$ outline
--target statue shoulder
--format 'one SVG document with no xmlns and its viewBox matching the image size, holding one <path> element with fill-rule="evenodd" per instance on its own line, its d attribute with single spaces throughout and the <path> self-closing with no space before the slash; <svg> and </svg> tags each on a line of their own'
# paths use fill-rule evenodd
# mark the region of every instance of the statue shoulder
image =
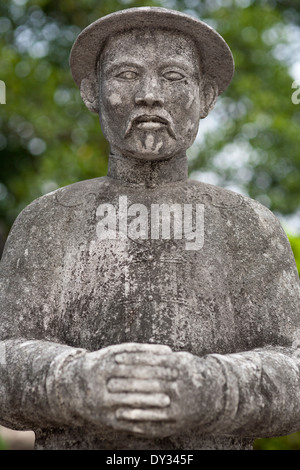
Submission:
<svg viewBox="0 0 300 470">
<path fill-rule="evenodd" d="M 228 223 L 234 223 L 238 225 L 245 224 L 245 229 L 253 230 L 253 225 L 255 226 L 268 236 L 275 230 L 284 233 L 280 221 L 268 208 L 257 201 L 247 196 L 225 188 L 191 180 L 189 180 L 194 191 L 196 190 L 198 196 L 197 199 L 205 204 L 207 208 L 218 208 L 222 213 L 228 219 Z"/>
<path fill-rule="evenodd" d="M 46 245 L 48 240 L 52 244 L 54 239 L 58 234 L 63 232 L 63 227 L 66 227 L 66 222 L 70 217 L 70 211 L 77 208 L 82 211 L 83 207 L 87 210 L 94 206 L 94 201 L 108 184 L 106 176 L 93 179 L 81 181 L 58 189 L 42 196 L 33 201 L 20 212 L 11 229 L 4 248 L 3 256 L 4 260 L 8 254 L 17 256 L 17 250 L 23 250 L 24 246 L 42 240 L 42 244 Z"/>
<path fill-rule="evenodd" d="M 196 181 L 190 180 L 190 183 L 193 194 L 197 193 L 197 201 L 202 202 L 210 220 L 215 219 L 214 227 L 226 234 L 229 244 L 238 248 L 239 252 L 243 254 L 248 253 L 268 253 L 277 259 L 283 258 L 289 261 L 294 267 L 294 258 L 288 238 L 278 218 L 266 207 L 257 201 L 249 197 L 224 188 Z"/>
<path fill-rule="evenodd" d="M 219 208 L 225 210 L 233 210 L 238 207 L 242 205 L 245 199 L 249 199 L 241 194 L 227 189 L 222 187 L 194 180 L 188 180 L 188 184 L 190 189 L 195 194 L 197 194 L 197 199 L 201 200 L 207 207 L 212 207 Z"/>
<path fill-rule="evenodd" d="M 60 287 L 57 283 L 58 275 L 67 245 L 72 242 L 71 236 L 75 233 L 79 217 L 84 218 L 88 212 L 92 212 L 95 205 L 91 195 L 101 191 L 104 179 L 98 178 L 94 180 L 83 181 L 61 188 L 40 197 L 24 208 L 15 221 L 6 242 L 0 264 L 0 315 L 2 328 L 0 337 L 26 336 L 31 330 L 34 337 L 44 337 L 43 324 L 44 318 L 48 318 L 55 309 L 54 297 L 49 294 L 55 289 L 59 291 Z"/>
</svg>

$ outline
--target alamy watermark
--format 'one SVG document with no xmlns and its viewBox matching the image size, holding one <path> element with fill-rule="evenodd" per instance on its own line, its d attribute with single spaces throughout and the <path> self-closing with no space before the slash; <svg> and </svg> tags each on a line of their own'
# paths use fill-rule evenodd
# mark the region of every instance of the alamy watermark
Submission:
<svg viewBox="0 0 300 470">
<path fill-rule="evenodd" d="M 98 239 L 103 240 L 110 240 L 125 237 L 136 240 L 172 240 L 185 240 L 185 250 L 199 250 L 203 247 L 204 241 L 204 204 L 151 204 L 150 210 L 144 205 L 140 203 L 128 205 L 128 200 L 127 196 L 119 196 L 119 202 L 118 207 L 109 203 L 103 203 L 97 208 L 96 215 L 100 219 L 97 223 L 96 230 Z"/>
<path fill-rule="evenodd" d="M 296 105 L 300 103 L 300 79 L 296 80 L 292 83 L 292 88 L 295 89 L 297 90 L 293 92 L 291 97 L 292 103 Z"/>
<path fill-rule="evenodd" d="M 0 80 L 0 104 L 6 104 L 6 86 L 4 81 Z"/>
</svg>

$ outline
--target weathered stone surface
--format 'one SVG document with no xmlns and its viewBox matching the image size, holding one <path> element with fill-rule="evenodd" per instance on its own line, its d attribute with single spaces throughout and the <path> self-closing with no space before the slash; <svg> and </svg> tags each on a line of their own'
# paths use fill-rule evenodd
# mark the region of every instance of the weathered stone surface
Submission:
<svg viewBox="0 0 300 470">
<path fill-rule="evenodd" d="M 1 262 L 0 424 L 18 429 L 34 429 L 37 449 L 249 449 L 255 437 L 287 434 L 300 429 L 300 400 L 299 396 L 300 286 L 294 259 L 288 240 L 278 221 L 270 211 L 255 201 L 230 191 L 188 179 L 186 150 L 194 138 L 199 119 L 213 104 L 217 95 L 214 79 L 210 88 L 202 86 L 202 71 L 193 42 L 181 34 L 159 28 L 119 33 L 107 42 L 100 61 L 98 93 L 88 101 L 100 104 L 100 120 L 111 146 L 108 176 L 69 185 L 36 200 L 19 215 L 9 236 Z M 166 227 L 169 209 L 180 210 L 171 221 L 170 237 L 156 236 L 157 224 Z M 186 225 L 188 208 L 193 210 L 194 226 Z M 181 237 L 174 235 L 180 224 L 181 213 L 184 230 Z M 161 204 L 162 219 L 154 219 L 155 209 Z M 111 231 L 103 232 L 104 219 Z M 164 54 L 163 45 L 172 54 Z"/>
</svg>

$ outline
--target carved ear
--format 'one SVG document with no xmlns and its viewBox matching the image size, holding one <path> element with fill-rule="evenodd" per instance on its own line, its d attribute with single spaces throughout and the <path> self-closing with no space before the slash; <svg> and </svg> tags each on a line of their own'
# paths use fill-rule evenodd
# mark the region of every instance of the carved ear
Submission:
<svg viewBox="0 0 300 470">
<path fill-rule="evenodd" d="M 214 107 L 219 94 L 218 91 L 218 87 L 215 81 L 215 80 L 210 77 L 204 77 L 206 78 L 202 89 L 201 98 L 201 112 L 200 117 L 201 119 L 205 118 Z"/>
<path fill-rule="evenodd" d="M 80 93 L 83 100 L 85 104 L 90 111 L 95 113 L 99 113 L 99 99 L 97 87 L 97 83 L 95 78 L 94 76 L 92 77 L 86 78 L 81 81 L 80 89 Z"/>
</svg>

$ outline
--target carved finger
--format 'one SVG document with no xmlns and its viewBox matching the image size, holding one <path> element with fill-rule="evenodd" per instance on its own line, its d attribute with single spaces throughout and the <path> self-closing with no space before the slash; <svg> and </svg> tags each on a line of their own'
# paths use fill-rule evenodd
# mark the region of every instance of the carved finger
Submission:
<svg viewBox="0 0 300 470">
<path fill-rule="evenodd" d="M 115 406 L 113 405 L 120 406 L 125 405 L 136 407 L 157 407 L 161 408 L 166 407 L 170 404 L 170 399 L 168 395 L 160 393 L 147 394 L 139 393 L 115 393 L 110 395 L 108 399 L 109 406 Z"/>
<path fill-rule="evenodd" d="M 163 385 L 160 381 L 156 380 L 145 380 L 122 378 L 111 378 L 107 383 L 107 389 L 112 393 L 128 392 L 135 393 L 133 392 L 152 393 L 158 393 L 164 391 Z"/>
<path fill-rule="evenodd" d="M 118 364 L 135 365 L 141 365 L 158 366 L 175 368 L 178 361 L 174 354 L 165 354 L 159 355 L 147 353 L 148 354 L 142 353 L 133 353 L 135 354 L 124 352 L 126 353 L 120 353 L 115 356 L 115 360 Z"/>
<path fill-rule="evenodd" d="M 174 433 L 174 427 L 177 425 L 173 422 L 168 422 L 150 421 L 131 421 L 119 419 L 116 419 L 115 413 L 111 424 L 115 430 L 120 430 L 134 433 L 141 436 L 150 438 L 154 436 L 157 437 L 164 437 L 170 435 Z"/>
<path fill-rule="evenodd" d="M 150 438 L 153 437 L 158 437 L 162 438 L 174 434 L 178 429 L 182 429 L 181 423 L 177 420 L 170 419 L 165 421 L 137 421 L 117 418 L 116 411 L 111 409 L 107 409 L 104 413 L 105 417 L 104 422 L 105 420 L 106 424 L 116 430 L 121 430 L 134 433 L 141 436 Z"/>
<path fill-rule="evenodd" d="M 152 410 L 137 409 L 119 408 L 116 412 L 117 419 L 133 421 L 171 421 L 175 420 L 167 410 L 161 409 L 150 409 Z"/>
<path fill-rule="evenodd" d="M 121 344 L 109 346 L 103 349 L 109 350 L 117 354 L 120 353 L 137 353 L 141 352 L 157 354 L 169 354 L 173 352 L 170 347 L 165 345 L 138 343 L 123 343 Z"/>
<path fill-rule="evenodd" d="M 178 376 L 178 370 L 169 368 L 157 366 L 154 367 L 150 366 L 146 366 L 126 365 L 120 364 L 117 366 L 113 367 L 109 374 L 111 376 L 108 378 L 121 378 L 119 377 L 128 378 L 133 378 L 149 380 L 152 379 L 159 379 L 171 381 L 176 379 Z"/>
</svg>

